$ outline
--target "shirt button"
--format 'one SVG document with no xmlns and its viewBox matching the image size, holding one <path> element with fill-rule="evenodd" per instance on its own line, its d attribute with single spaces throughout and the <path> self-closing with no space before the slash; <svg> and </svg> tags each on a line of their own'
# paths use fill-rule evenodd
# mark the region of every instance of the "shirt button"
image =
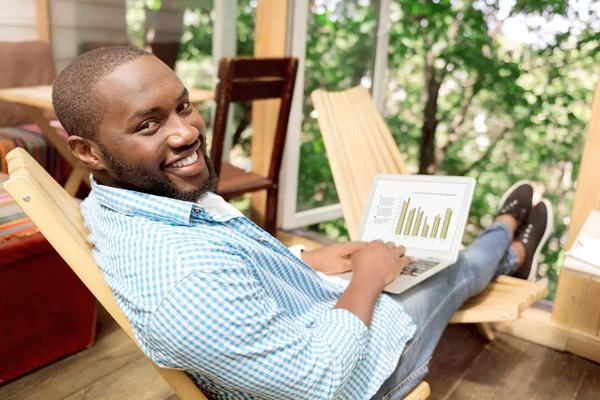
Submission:
<svg viewBox="0 0 600 400">
<path fill-rule="evenodd" d="M 266 242 L 267 240 L 266 238 L 262 237 L 260 238 L 258 238 L 258 242 L 262 244 Z"/>
<path fill-rule="evenodd" d="M 193 208 L 193 212 L 196 213 L 201 213 L 202 210 L 199 208 Z"/>
</svg>

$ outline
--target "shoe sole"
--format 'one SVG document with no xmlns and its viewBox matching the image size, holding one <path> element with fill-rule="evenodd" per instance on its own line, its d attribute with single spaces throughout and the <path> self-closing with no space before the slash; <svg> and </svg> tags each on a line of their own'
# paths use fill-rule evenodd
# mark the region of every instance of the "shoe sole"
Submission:
<svg viewBox="0 0 600 400">
<path fill-rule="evenodd" d="M 542 202 L 546 205 L 547 211 L 547 225 L 544 234 L 535 251 L 529 275 L 527 279 L 529 281 L 534 282 L 538 272 L 539 256 L 543 247 L 545 245 L 553 230 L 554 225 L 553 222 L 554 215 L 553 208 L 552 204 L 546 199 L 542 199 Z"/>
<path fill-rule="evenodd" d="M 500 201 L 498 207 L 498 212 L 499 212 L 506 200 L 516 189 L 522 185 L 527 184 L 531 186 L 534 192 L 535 192 L 535 188 L 532 181 L 526 180 L 521 180 L 514 184 L 505 192 Z"/>
</svg>

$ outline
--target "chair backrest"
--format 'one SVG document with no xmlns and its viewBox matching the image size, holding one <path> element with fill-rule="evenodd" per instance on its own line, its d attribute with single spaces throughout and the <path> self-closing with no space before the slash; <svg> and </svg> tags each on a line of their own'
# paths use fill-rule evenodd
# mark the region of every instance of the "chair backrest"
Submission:
<svg viewBox="0 0 600 400">
<path fill-rule="evenodd" d="M 92 258 L 92 246 L 86 239 L 88 232 L 84 225 L 78 204 L 24 149 L 18 148 L 11 151 L 7 156 L 10 178 L 4 185 L 6 190 L 32 221 L 59 254 L 135 343 L 137 344 L 127 318 L 117 305 L 111 290 L 105 282 L 102 274 Z M 207 400 L 202 392 L 183 371 L 164 369 L 159 367 L 149 359 L 149 360 L 182 400 Z"/>
<path fill-rule="evenodd" d="M 339 92 L 328 92 L 318 89 L 310 95 L 316 111 L 319 125 L 326 149 L 338 195 L 341 203 L 349 234 L 352 239 L 356 235 L 374 177 L 378 174 L 408 174 L 405 163 L 391 134 L 365 87 L 358 86 L 348 90 Z"/>
<path fill-rule="evenodd" d="M 219 82 L 216 93 L 216 108 L 211 151 L 211 158 L 218 174 L 220 172 L 229 108 L 231 103 L 271 99 L 281 99 L 281 100 L 268 177 L 273 183 L 278 181 L 288 124 L 298 65 L 298 58 L 269 58 L 235 57 L 221 59 L 218 72 Z"/>
</svg>

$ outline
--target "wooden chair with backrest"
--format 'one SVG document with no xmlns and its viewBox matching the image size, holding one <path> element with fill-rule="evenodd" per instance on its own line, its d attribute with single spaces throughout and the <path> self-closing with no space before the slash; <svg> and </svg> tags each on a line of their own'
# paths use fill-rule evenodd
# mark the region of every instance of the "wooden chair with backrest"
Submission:
<svg viewBox="0 0 600 400">
<path fill-rule="evenodd" d="M 49 242 L 133 341 L 137 344 L 125 314 L 119 308 L 109 287 L 106 283 L 92 256 L 92 246 L 86 239 L 89 232 L 85 227 L 78 203 L 24 150 L 18 147 L 7 155 L 10 178 L 4 185 L 6 190 L 32 221 Z M 148 359 L 176 393 L 183 400 L 207 400 L 205 396 L 184 371 L 165 369 L 156 365 L 152 360 Z M 421 383 L 404 400 L 419 400 L 428 398 L 431 388 L 425 383 Z"/>
<path fill-rule="evenodd" d="M 318 114 L 318 121 L 330 163 L 333 176 L 350 237 L 354 237 L 358 230 L 362 214 L 365 207 L 374 177 L 378 174 L 407 174 L 408 172 L 402 156 L 389 130 L 366 89 L 359 86 L 348 90 L 339 92 L 314 91 L 311 96 L 315 108 Z M 481 293 L 468 301 L 452 318 L 451 323 L 477 323 L 482 335 L 493 341 L 494 335 L 489 323 L 516 320 L 524 309 L 547 295 L 547 287 L 507 276 L 500 276 Z"/>
<path fill-rule="evenodd" d="M 105 282 L 102 274 L 92 257 L 92 246 L 86 239 L 88 231 L 83 222 L 78 203 L 23 149 L 18 148 L 10 152 L 7 157 L 10 178 L 4 185 L 6 190 L 65 261 L 112 316 L 133 341 L 137 344 L 127 318 L 117 305 L 111 290 Z M 182 400 L 206 400 L 205 396 L 187 375 L 182 371 L 161 368 L 148 359 Z"/>
<path fill-rule="evenodd" d="M 277 217 L 277 199 L 281 166 L 298 64 L 297 58 L 267 58 L 237 57 L 222 59 L 219 66 L 219 82 L 216 95 L 216 108 L 211 151 L 211 158 L 220 177 L 217 192 L 227 200 L 248 193 L 263 190 L 267 191 L 265 218 L 265 230 L 275 236 Z M 253 172 L 248 172 L 222 160 L 225 136 L 229 110 L 232 103 L 254 101 L 280 98 L 280 107 L 274 137 L 268 172 L 266 175 Z"/>
</svg>

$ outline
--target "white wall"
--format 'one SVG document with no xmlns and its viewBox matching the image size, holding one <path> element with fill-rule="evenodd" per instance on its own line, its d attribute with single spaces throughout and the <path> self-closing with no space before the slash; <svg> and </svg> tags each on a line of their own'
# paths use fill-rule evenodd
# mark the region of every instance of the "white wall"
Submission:
<svg viewBox="0 0 600 400">
<path fill-rule="evenodd" d="M 35 0 L 0 0 L 0 41 L 28 41 L 37 39 L 36 14 Z"/>
<path fill-rule="evenodd" d="M 125 15 L 125 0 L 49 0 L 52 31 L 52 43 L 57 73 L 79 54 L 81 43 L 91 41 L 113 43 L 128 43 Z M 36 15 L 36 0 L 0 0 L 0 41 L 25 41 L 37 39 Z"/>
<path fill-rule="evenodd" d="M 86 42 L 127 43 L 128 39 L 125 15 L 125 0 L 50 0 L 51 7 L 50 11 L 52 23 L 52 43 L 57 72 L 61 71 L 67 64 L 79 55 L 81 43 Z"/>
</svg>

